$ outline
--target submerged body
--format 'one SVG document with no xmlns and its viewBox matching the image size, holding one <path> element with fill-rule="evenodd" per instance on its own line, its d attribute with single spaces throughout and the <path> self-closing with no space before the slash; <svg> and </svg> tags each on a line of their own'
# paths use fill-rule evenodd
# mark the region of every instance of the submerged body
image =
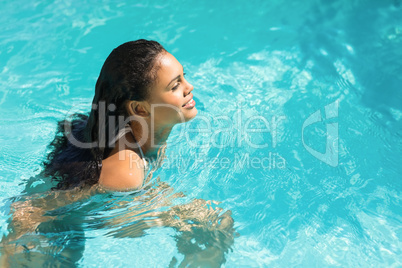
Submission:
<svg viewBox="0 0 402 268">
<path fill-rule="evenodd" d="M 17 267 L 25 265 L 35 267 L 58 266 L 77 266 L 84 253 L 86 241 L 85 233 L 92 230 L 104 230 L 108 235 L 117 238 L 139 238 L 145 235 L 146 230 L 153 228 L 173 228 L 176 232 L 176 240 L 178 252 L 185 256 L 181 265 L 207 265 L 211 267 L 218 267 L 225 262 L 225 254 L 232 245 L 235 234 L 230 211 L 223 213 L 221 208 L 217 207 L 218 202 L 195 199 L 188 203 L 172 206 L 185 196 L 183 193 L 174 191 L 168 184 L 163 182 L 158 178 L 152 179 L 152 170 L 142 191 L 127 192 L 124 196 L 118 195 L 97 185 L 84 189 L 77 188 L 69 190 L 47 192 L 21 196 L 12 201 L 10 212 L 9 234 L 0 243 L 1 267 Z M 176 263 L 177 259 L 173 256 L 172 263 Z"/>
</svg>

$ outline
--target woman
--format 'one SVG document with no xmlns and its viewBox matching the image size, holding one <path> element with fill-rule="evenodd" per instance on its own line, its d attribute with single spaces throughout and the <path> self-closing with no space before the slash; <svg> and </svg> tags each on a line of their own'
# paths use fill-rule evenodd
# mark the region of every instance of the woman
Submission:
<svg viewBox="0 0 402 268">
<path fill-rule="evenodd" d="M 58 183 L 56 189 L 67 189 L 78 186 L 90 186 L 96 184 L 115 190 L 127 190 L 139 188 L 143 184 L 146 165 L 145 158 L 155 159 L 158 151 L 165 142 L 174 125 L 190 120 L 196 116 L 197 112 L 192 92 L 193 86 L 185 79 L 182 65 L 158 43 L 141 39 L 125 43 L 114 49 L 105 62 L 97 82 L 93 102 L 93 108 L 88 118 L 84 115 L 77 115 L 70 126 L 69 121 L 64 121 L 59 124 L 58 134 L 51 145 L 54 151 L 50 154 L 45 164 L 45 174 L 53 177 Z"/>
<path fill-rule="evenodd" d="M 184 77 L 183 66 L 157 42 L 143 39 L 122 44 L 113 50 L 106 60 L 97 81 L 92 109 L 89 115 L 75 114 L 72 119 L 59 122 L 57 134 L 50 146 L 52 150 L 44 164 L 43 178 L 50 178 L 56 183 L 51 191 L 44 195 L 37 190 L 35 195 L 28 182 L 26 195 L 17 198 L 11 206 L 10 234 L 0 245 L 1 256 L 0 265 L 61 265 L 74 266 L 81 259 L 85 246 L 85 233 L 82 227 L 82 215 L 91 215 L 86 206 L 91 206 L 91 202 L 85 202 L 95 194 L 111 191 L 127 191 L 142 188 L 148 170 L 146 158 L 155 164 L 153 170 L 157 167 L 167 139 L 174 125 L 191 120 L 197 113 L 192 93 L 193 87 Z M 175 193 L 157 204 L 152 203 L 156 198 L 174 190 L 167 184 L 157 180 L 158 187 L 145 187 L 143 196 L 136 195 L 129 201 L 119 202 L 119 206 L 124 206 L 131 202 L 145 202 L 144 211 L 137 207 L 131 208 L 123 208 L 125 214 L 120 217 L 112 217 L 114 221 L 97 219 L 93 225 L 97 228 L 106 228 L 123 222 L 126 227 L 119 230 L 115 237 L 138 237 L 147 229 L 159 226 L 175 228 L 178 232 L 177 239 L 178 251 L 185 256 L 182 265 L 187 265 L 204 263 L 213 266 L 218 266 L 225 261 L 224 255 L 233 243 L 233 222 L 229 211 L 223 214 L 219 214 L 222 210 L 211 208 L 211 201 L 196 199 L 189 204 L 172 206 L 174 196 L 180 197 L 183 193 Z M 170 210 L 159 210 L 162 205 Z M 178 261 L 173 257 L 172 266 Z M 139 220 L 124 222 L 134 218 Z M 85 205 L 73 205 L 80 202 Z M 38 239 L 42 242 L 35 243 Z"/>
</svg>

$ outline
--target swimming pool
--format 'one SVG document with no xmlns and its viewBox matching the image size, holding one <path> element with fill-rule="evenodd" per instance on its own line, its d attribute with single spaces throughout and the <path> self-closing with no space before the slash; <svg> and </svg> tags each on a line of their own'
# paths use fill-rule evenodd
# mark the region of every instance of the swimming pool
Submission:
<svg viewBox="0 0 402 268">
<path fill-rule="evenodd" d="M 160 42 L 183 63 L 188 79 L 195 87 L 194 93 L 199 113 L 193 122 L 176 128 L 169 139 L 166 162 L 154 175 L 145 199 L 132 194 L 98 195 L 65 207 L 58 215 L 68 215 L 69 220 L 80 219 L 84 242 L 81 248 L 80 267 L 152 267 L 167 267 L 174 256 L 180 262 L 183 249 L 177 244 L 175 231 L 170 228 L 151 228 L 135 237 L 132 223 L 140 219 L 152 223 L 152 217 L 140 217 L 142 213 L 188 203 L 195 199 L 216 200 L 222 211 L 213 203 L 207 206 L 222 213 L 230 209 L 238 235 L 226 256 L 226 267 L 352 266 L 401 267 L 401 205 L 402 99 L 401 82 L 402 9 L 400 1 L 271 1 L 234 1 L 223 3 L 212 1 L 194 1 L 187 3 L 180 1 L 141 1 L 122 3 L 111 1 L 49 1 L 38 3 L 17 0 L 0 2 L 1 37 L 0 66 L 0 191 L 1 204 L 0 217 L 2 234 L 6 233 L 9 198 L 17 196 L 23 191 L 28 180 L 40 172 L 40 164 L 54 135 L 56 122 L 75 110 L 88 110 L 93 96 L 95 82 L 103 62 L 111 49 L 126 41 L 141 38 L 154 39 Z M 29 239 L 41 239 L 32 234 Z"/>
</svg>

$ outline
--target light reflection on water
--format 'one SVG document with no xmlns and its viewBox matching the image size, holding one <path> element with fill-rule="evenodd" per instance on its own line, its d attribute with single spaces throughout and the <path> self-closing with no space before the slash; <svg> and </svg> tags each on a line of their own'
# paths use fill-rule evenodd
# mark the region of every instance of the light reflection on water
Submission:
<svg viewBox="0 0 402 268">
<path fill-rule="evenodd" d="M 142 37 L 158 40 L 182 62 L 190 80 L 195 86 L 194 96 L 200 111 L 197 119 L 176 129 L 169 139 L 167 158 L 176 160 L 156 171 L 150 188 L 141 193 L 126 193 L 121 196 L 99 193 L 61 208 L 45 216 L 60 218 L 67 214 L 65 221 L 83 223 L 80 230 L 73 222 L 71 226 L 79 234 L 85 233 L 85 249 L 77 250 L 81 266 L 118 265 L 152 266 L 155 262 L 167 267 L 174 256 L 179 263 L 193 236 L 216 239 L 214 232 L 176 232 L 181 228 L 147 228 L 162 223 L 161 216 L 183 204 L 193 204 L 179 212 L 197 218 L 201 213 L 196 208 L 215 211 L 204 218 L 213 221 L 227 210 L 231 210 L 236 232 L 240 233 L 227 256 L 227 266 L 377 266 L 400 265 L 400 183 L 401 132 L 402 128 L 400 43 L 402 35 L 401 8 L 398 1 L 357 1 L 306 1 L 300 2 L 266 1 L 256 6 L 234 1 L 231 8 L 215 3 L 166 3 L 119 4 L 104 0 L 102 4 L 82 1 L 79 7 L 73 1 L 32 4 L 2 1 L 0 23 L 5 26 L 0 32 L 0 111 L 2 115 L 0 122 L 0 191 L 2 200 L 19 195 L 29 178 L 39 173 L 39 165 L 45 154 L 46 146 L 53 137 L 56 120 L 61 119 L 74 105 L 91 101 L 94 83 L 104 59 L 112 48 L 125 41 Z M 331 167 L 313 157 L 304 147 L 302 141 L 303 122 L 313 113 L 334 101 L 340 101 L 337 121 L 339 128 L 339 165 Z M 272 132 L 243 134 L 247 120 L 254 116 L 264 116 L 271 123 L 273 118 L 285 117 L 276 126 L 275 144 Z M 325 150 L 326 121 L 305 129 L 305 143 L 320 152 Z M 239 162 L 239 158 L 247 156 L 251 159 L 270 157 L 285 160 L 285 167 L 258 168 Z M 181 130 L 206 128 L 209 123 L 211 132 L 179 134 Z M 8 202 L 0 214 L 3 234 L 5 234 Z M 268 148 L 258 149 L 248 145 L 247 139 L 259 144 L 268 143 Z M 222 166 L 210 165 L 211 160 L 218 161 L 228 158 L 229 164 Z M 41 206 L 41 198 L 25 197 Z M 31 233 L 28 240 L 41 241 L 39 236 Z M 222 211 L 208 200 L 219 200 Z M 264 126 L 260 120 L 250 127 Z M 234 120 L 225 121 L 218 116 L 226 116 Z M 223 128 L 229 128 L 218 135 L 212 135 Z M 181 224 L 189 219 L 183 216 Z M 129 239 L 130 235 L 141 239 Z"/>
</svg>

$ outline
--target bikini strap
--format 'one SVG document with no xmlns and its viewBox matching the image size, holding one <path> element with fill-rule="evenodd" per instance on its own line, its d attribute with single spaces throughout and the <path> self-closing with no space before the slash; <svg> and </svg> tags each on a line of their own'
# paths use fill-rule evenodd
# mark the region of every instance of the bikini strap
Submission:
<svg viewBox="0 0 402 268">
<path fill-rule="evenodd" d="M 126 126 L 126 128 L 129 128 L 131 133 L 133 136 L 134 140 L 136 144 L 139 149 L 141 156 L 142 159 L 144 164 L 144 173 L 146 177 L 146 173 L 145 169 L 148 168 L 148 164 L 146 160 L 145 161 L 145 156 L 140 145 L 138 144 L 136 140 L 133 132 L 132 129 L 128 123 Z"/>
</svg>

